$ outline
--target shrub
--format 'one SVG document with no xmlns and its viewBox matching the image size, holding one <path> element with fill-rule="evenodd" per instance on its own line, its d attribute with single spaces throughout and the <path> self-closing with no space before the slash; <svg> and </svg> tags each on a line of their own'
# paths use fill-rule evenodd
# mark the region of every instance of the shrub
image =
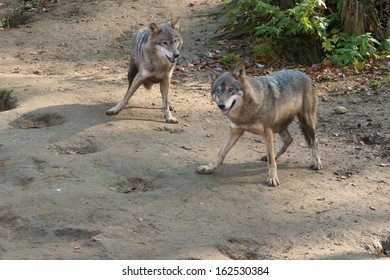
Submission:
<svg viewBox="0 0 390 280">
<path fill-rule="evenodd" d="M 286 1 L 270 0 L 232 0 L 226 5 L 224 10 L 227 17 L 227 23 L 237 30 L 246 30 L 247 38 L 246 43 L 241 45 L 250 47 L 249 52 L 255 57 L 278 56 L 282 55 L 291 61 L 306 65 L 320 62 L 326 57 L 337 63 L 344 65 L 353 64 L 356 68 L 362 60 L 376 57 L 379 51 L 390 51 L 390 39 L 385 39 L 381 44 L 371 32 L 358 36 L 350 35 L 337 29 L 342 27 L 341 13 L 345 0 L 328 0 L 325 5 L 325 0 L 304 0 L 296 1 L 290 0 Z M 370 4 L 358 6 L 365 9 L 365 14 L 369 12 L 387 17 L 388 12 L 379 13 L 371 0 L 361 0 Z M 379 26 L 385 24 L 388 20 L 376 20 Z M 389 7 L 384 3 L 382 7 Z"/>
<path fill-rule="evenodd" d="M 345 65 L 353 64 L 357 68 L 361 60 L 372 58 L 377 58 L 376 51 L 377 53 L 377 46 L 380 46 L 380 43 L 369 33 L 364 34 L 359 36 L 354 36 L 341 32 L 334 35 L 330 38 L 324 41 L 323 46 L 326 52 L 327 57 L 338 64 Z"/>
</svg>

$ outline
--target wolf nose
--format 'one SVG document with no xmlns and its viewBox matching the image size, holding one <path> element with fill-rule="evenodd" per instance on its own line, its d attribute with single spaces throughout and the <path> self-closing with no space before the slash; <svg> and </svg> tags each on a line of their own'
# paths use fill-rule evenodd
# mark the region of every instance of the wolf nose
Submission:
<svg viewBox="0 0 390 280">
<path fill-rule="evenodd" d="M 222 111 L 223 108 L 224 110 L 226 106 L 224 105 L 226 104 L 219 103 L 218 106 Z"/>
<path fill-rule="evenodd" d="M 176 53 L 174 53 L 173 56 L 174 58 L 178 58 L 180 55 L 180 53 L 178 52 Z"/>
</svg>

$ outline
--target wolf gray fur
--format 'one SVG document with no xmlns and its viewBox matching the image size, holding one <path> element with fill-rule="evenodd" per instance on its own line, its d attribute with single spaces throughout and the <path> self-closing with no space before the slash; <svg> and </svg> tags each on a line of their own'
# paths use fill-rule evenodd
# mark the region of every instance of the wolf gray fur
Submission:
<svg viewBox="0 0 390 280">
<path fill-rule="evenodd" d="M 209 68 L 208 73 L 212 84 L 211 93 L 213 99 L 220 109 L 222 114 L 227 116 L 231 122 L 229 134 L 216 158 L 207 165 L 201 165 L 195 170 L 201 174 L 207 174 L 213 172 L 223 161 L 229 151 L 245 131 L 264 136 L 266 145 L 267 154 L 265 158 L 268 162 L 268 174 L 267 183 L 271 186 L 276 186 L 280 184 L 277 174 L 276 160 L 285 152 L 293 140 L 288 130 L 288 126 L 297 115 L 302 132 L 312 152 L 312 169 L 316 170 L 323 169 L 318 150 L 318 143 L 316 138 L 317 112 L 318 100 L 313 90 L 311 78 L 302 72 L 294 70 L 283 70 L 264 77 L 253 77 L 247 76 L 243 65 L 239 64 L 233 71 L 220 74 Z M 277 150 L 275 156 L 273 133 L 278 133 L 282 138 L 283 146 Z"/>
<path fill-rule="evenodd" d="M 128 75 L 129 86 L 123 99 L 115 106 L 106 112 L 107 115 L 116 115 L 125 107 L 136 90 L 142 85 L 149 90 L 154 83 L 159 83 L 162 96 L 162 109 L 164 113 L 165 121 L 169 123 L 178 123 L 177 119 L 173 117 L 169 109 L 168 94 L 172 76 L 183 42 L 182 38 L 179 32 L 179 18 L 171 20 L 169 23 L 159 25 L 152 23 L 147 27 L 141 29 L 137 33 L 133 42 L 133 48 Z"/>
</svg>

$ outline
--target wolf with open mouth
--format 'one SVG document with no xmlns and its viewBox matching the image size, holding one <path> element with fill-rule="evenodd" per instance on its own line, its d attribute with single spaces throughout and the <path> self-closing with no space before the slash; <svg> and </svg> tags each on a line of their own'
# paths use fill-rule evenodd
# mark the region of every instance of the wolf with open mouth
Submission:
<svg viewBox="0 0 390 280">
<path fill-rule="evenodd" d="M 162 96 L 162 108 L 166 122 L 171 123 L 178 123 L 177 119 L 173 117 L 169 109 L 168 95 L 172 74 L 176 65 L 177 59 L 180 55 L 180 50 L 182 46 L 183 42 L 182 38 L 179 32 L 179 17 L 167 23 L 159 25 L 152 23 L 148 26 L 138 31 L 133 42 L 133 48 L 128 75 L 129 86 L 123 99 L 115 106 L 106 112 L 107 115 L 116 115 L 127 105 L 130 99 L 137 89 L 142 85 L 149 90 L 154 83 L 159 83 Z"/>
<path fill-rule="evenodd" d="M 316 134 L 318 100 L 313 90 L 311 77 L 297 70 L 283 70 L 264 77 L 251 77 L 246 74 L 244 66 L 240 63 L 232 72 L 219 73 L 209 68 L 208 72 L 211 82 L 211 96 L 223 114 L 230 119 L 230 132 L 216 158 L 208 164 L 199 166 L 196 171 L 201 174 L 208 174 L 213 172 L 223 161 L 227 154 L 245 131 L 264 136 L 267 153 L 262 159 L 268 160 L 268 172 L 267 185 L 276 186 L 280 184 L 277 172 L 276 161 L 287 149 L 294 140 L 287 128 L 296 116 L 300 123 L 300 127 L 312 153 L 312 169 L 316 170 L 323 169 L 319 155 Z M 273 134 L 278 133 L 282 137 L 283 145 L 275 152 Z"/>
</svg>

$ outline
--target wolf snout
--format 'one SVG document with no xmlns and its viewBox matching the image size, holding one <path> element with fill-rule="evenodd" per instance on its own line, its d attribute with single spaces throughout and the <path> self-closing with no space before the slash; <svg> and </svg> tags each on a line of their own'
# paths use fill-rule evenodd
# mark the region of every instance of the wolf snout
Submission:
<svg viewBox="0 0 390 280">
<path fill-rule="evenodd" d="M 225 109 L 226 105 L 222 103 L 218 103 L 218 108 L 222 110 Z"/>
<path fill-rule="evenodd" d="M 166 57 L 171 63 L 175 63 L 177 58 L 181 55 L 180 54 L 179 52 L 176 52 L 172 53 L 172 58 L 170 55 L 166 55 Z"/>
</svg>

